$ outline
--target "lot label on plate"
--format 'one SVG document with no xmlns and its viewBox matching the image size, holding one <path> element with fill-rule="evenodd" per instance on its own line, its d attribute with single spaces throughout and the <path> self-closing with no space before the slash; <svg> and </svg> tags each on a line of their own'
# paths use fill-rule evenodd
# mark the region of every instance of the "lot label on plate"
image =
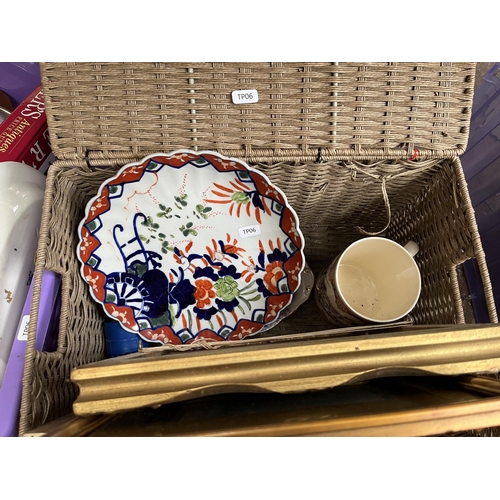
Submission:
<svg viewBox="0 0 500 500">
<path fill-rule="evenodd" d="M 238 231 L 241 238 L 245 238 L 253 236 L 256 236 L 261 234 L 260 225 L 251 225 L 253 226 L 248 226 L 240 228 L 238 228 Z"/>
</svg>

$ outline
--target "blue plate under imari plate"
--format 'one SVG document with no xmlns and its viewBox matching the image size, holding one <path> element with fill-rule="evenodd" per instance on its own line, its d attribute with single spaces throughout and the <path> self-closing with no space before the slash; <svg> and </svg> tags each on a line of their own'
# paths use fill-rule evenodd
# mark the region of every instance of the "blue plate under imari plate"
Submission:
<svg viewBox="0 0 500 500">
<path fill-rule="evenodd" d="M 213 152 L 176 151 L 170 154 L 153 154 L 138 162 L 124 166 L 115 176 L 102 184 L 96 197 L 88 203 L 84 220 L 79 225 L 78 257 L 81 262 L 81 274 L 88 284 L 93 298 L 102 305 L 107 315 L 120 322 L 126 330 L 139 334 L 144 340 L 175 344 L 186 344 L 198 339 L 238 340 L 267 329 L 278 320 L 280 312 L 291 302 L 293 293 L 298 289 L 305 262 L 303 253 L 304 243 L 296 213 L 287 203 L 285 195 L 261 173 L 238 160 L 225 158 Z"/>
</svg>

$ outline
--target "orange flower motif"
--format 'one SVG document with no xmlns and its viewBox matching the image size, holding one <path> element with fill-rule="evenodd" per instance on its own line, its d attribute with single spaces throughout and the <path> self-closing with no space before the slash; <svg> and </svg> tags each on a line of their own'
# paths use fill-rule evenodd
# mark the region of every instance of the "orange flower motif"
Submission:
<svg viewBox="0 0 500 500">
<path fill-rule="evenodd" d="M 236 217 L 240 218 L 242 210 L 246 212 L 249 217 L 253 206 L 255 213 L 255 217 L 258 223 L 262 224 L 261 214 L 261 210 L 270 216 L 271 212 L 266 203 L 265 197 L 261 196 L 259 198 L 263 208 L 256 207 L 251 201 L 251 198 L 255 192 L 254 190 L 248 190 L 250 186 L 246 185 L 238 179 L 229 180 L 230 187 L 222 185 L 217 183 L 213 183 L 216 189 L 210 191 L 220 199 L 207 199 L 206 202 L 217 204 L 229 204 L 229 214 L 232 215 L 235 213 Z"/>
<path fill-rule="evenodd" d="M 242 257 L 242 253 L 246 250 L 237 246 L 238 241 L 234 237 L 232 245 L 231 242 L 231 236 L 226 232 L 226 238 L 227 244 L 224 244 L 221 240 L 220 245 L 214 240 L 216 239 L 212 239 L 212 249 L 210 246 L 206 246 L 207 252 L 212 260 L 221 262 L 225 260 L 225 261 L 232 262 L 230 258 L 225 254 L 228 254 L 232 256 L 235 255 Z"/>
<path fill-rule="evenodd" d="M 195 289 L 194 295 L 197 301 L 196 306 L 201 309 L 202 308 L 209 305 L 212 299 L 216 297 L 216 293 L 213 287 L 213 282 L 207 279 L 200 278 L 195 281 L 196 291 Z"/>
<path fill-rule="evenodd" d="M 250 255 L 248 258 L 249 262 L 247 263 L 246 261 L 242 261 L 242 263 L 245 267 L 241 274 L 242 277 L 247 276 L 244 278 L 246 283 L 250 283 L 256 271 L 256 266 L 254 261 L 252 257 Z"/>
<path fill-rule="evenodd" d="M 285 276 L 285 272 L 283 268 L 283 263 L 279 261 L 274 261 L 276 262 L 271 263 L 266 266 L 266 273 L 263 279 L 269 291 L 274 294 L 278 294 L 278 281 Z"/>
</svg>

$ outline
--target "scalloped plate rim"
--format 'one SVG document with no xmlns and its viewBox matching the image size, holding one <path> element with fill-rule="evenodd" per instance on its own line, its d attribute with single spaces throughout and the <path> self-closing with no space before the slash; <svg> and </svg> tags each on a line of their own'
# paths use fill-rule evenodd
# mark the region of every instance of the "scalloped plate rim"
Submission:
<svg viewBox="0 0 500 500">
<path fill-rule="evenodd" d="M 300 221 L 296 212 L 289 203 L 286 194 L 270 180 L 266 174 L 251 166 L 243 160 L 236 158 L 225 156 L 215 151 L 209 150 L 195 151 L 188 149 L 178 149 L 168 153 L 162 152 L 151 153 L 134 162 L 129 162 L 118 169 L 115 174 L 103 181 L 99 187 L 97 193 L 89 199 L 85 207 L 84 214 L 78 225 L 78 238 L 76 255 L 80 263 L 79 270 L 80 275 L 88 287 L 90 293 L 94 301 L 102 306 L 102 309 L 109 318 L 120 323 L 123 328 L 131 333 L 138 335 L 144 340 L 148 342 L 154 342 L 156 341 L 141 335 L 142 330 L 137 331 L 129 328 L 115 317 L 108 313 L 103 302 L 96 297 L 90 285 L 85 278 L 84 268 L 86 264 L 82 259 L 80 250 L 80 246 L 82 239 L 81 234 L 90 210 L 94 203 L 101 196 L 104 189 L 115 180 L 118 179 L 123 172 L 131 167 L 138 166 L 143 166 L 146 161 L 156 157 L 161 157 L 168 159 L 181 154 L 192 154 L 197 156 L 201 156 L 207 154 L 215 156 L 224 161 L 233 161 L 245 167 L 248 171 L 253 172 L 261 176 L 266 183 L 274 188 L 284 199 L 286 208 L 292 213 L 296 225 L 295 228 L 301 242 L 300 248 L 298 248 L 301 258 L 301 267 L 297 274 L 298 281 L 295 290 L 296 292 L 301 285 L 302 273 L 307 266 L 304 252 L 305 244 L 305 239 L 300 228 Z M 266 329 L 267 324 L 275 324 L 279 323 L 279 316 L 292 302 L 294 293 L 290 294 L 288 302 L 280 309 L 277 312 L 276 318 L 268 322 L 263 324 L 262 328 L 248 336 L 254 336 Z M 225 340 L 221 338 L 220 341 L 232 341 L 227 339 Z M 197 340 L 196 334 L 192 342 Z M 159 341 L 163 344 L 170 343 Z"/>
</svg>

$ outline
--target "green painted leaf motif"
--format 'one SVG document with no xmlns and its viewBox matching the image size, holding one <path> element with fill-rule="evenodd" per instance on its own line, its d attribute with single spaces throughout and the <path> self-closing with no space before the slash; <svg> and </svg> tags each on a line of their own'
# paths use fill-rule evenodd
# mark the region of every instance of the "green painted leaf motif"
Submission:
<svg viewBox="0 0 500 500">
<path fill-rule="evenodd" d="M 148 170 L 154 170 L 158 169 L 161 165 L 160 163 L 154 161 L 150 161 L 146 168 Z"/>
<path fill-rule="evenodd" d="M 251 310 L 251 306 L 248 300 L 241 295 L 240 294 L 240 298 L 244 304 L 245 304 L 249 311 Z M 245 314 L 245 312 L 243 308 L 238 303 L 238 307 L 243 314 Z"/>
<path fill-rule="evenodd" d="M 203 158 L 198 158 L 194 160 L 191 162 L 197 165 L 197 166 L 201 166 L 209 164 L 208 163 L 208 161 Z"/>
<path fill-rule="evenodd" d="M 176 322 L 174 306 L 172 305 L 170 305 L 169 308 L 171 321 L 171 325 L 169 326 L 174 326 Z"/>
<path fill-rule="evenodd" d="M 244 203 L 244 204 L 248 203 L 250 199 L 249 198 L 247 194 L 243 192 L 235 192 L 231 197 L 231 199 L 237 203 Z"/>
<path fill-rule="evenodd" d="M 215 282 L 214 286 L 217 296 L 221 298 L 224 301 L 232 301 L 236 297 L 240 295 L 240 292 L 238 288 L 238 283 L 233 277 L 229 276 L 224 276 Z"/>
<path fill-rule="evenodd" d="M 190 339 L 190 335 L 185 332 L 184 332 L 179 335 L 179 336 L 181 340 L 183 343 Z"/>
<path fill-rule="evenodd" d="M 164 326 L 165 325 L 172 326 L 170 318 L 173 318 L 173 316 L 169 316 L 169 312 L 165 310 L 165 313 L 161 316 L 156 318 L 152 318 L 150 319 L 152 327 Z"/>
<path fill-rule="evenodd" d="M 91 222 L 86 225 L 86 226 L 89 231 L 89 232 L 93 232 L 96 229 L 97 225 L 96 221 L 91 221 Z"/>
<path fill-rule="evenodd" d="M 109 293 L 106 295 L 105 302 L 115 303 L 117 299 L 115 295 L 111 293 Z"/>
<path fill-rule="evenodd" d="M 156 214 L 158 218 L 159 217 L 164 217 L 168 219 L 169 219 L 173 216 L 171 215 L 169 215 L 173 208 L 169 207 L 168 208 L 163 205 L 160 205 L 160 208 L 162 208 L 163 212 L 159 212 Z"/>
<path fill-rule="evenodd" d="M 173 197 L 176 203 L 174 204 L 180 209 L 187 206 L 187 204 L 188 204 L 186 200 L 188 196 L 187 194 L 181 194 L 183 195 Z"/>
<path fill-rule="evenodd" d="M 251 301 L 256 301 L 260 300 L 261 296 L 262 295 L 257 295 L 251 298 L 247 298 L 248 301 L 253 302 Z"/>
<path fill-rule="evenodd" d="M 192 228 L 193 224 L 194 223 L 190 222 L 185 225 L 182 225 L 179 229 L 182 233 L 185 236 L 189 236 L 189 234 L 193 234 L 191 235 L 196 236 L 198 235 L 198 232 L 194 229 Z"/>
<path fill-rule="evenodd" d="M 143 275 L 148 269 L 146 264 L 139 263 L 135 263 L 130 267 L 129 271 L 130 273 L 139 276 L 137 277 L 142 277 Z"/>
</svg>

